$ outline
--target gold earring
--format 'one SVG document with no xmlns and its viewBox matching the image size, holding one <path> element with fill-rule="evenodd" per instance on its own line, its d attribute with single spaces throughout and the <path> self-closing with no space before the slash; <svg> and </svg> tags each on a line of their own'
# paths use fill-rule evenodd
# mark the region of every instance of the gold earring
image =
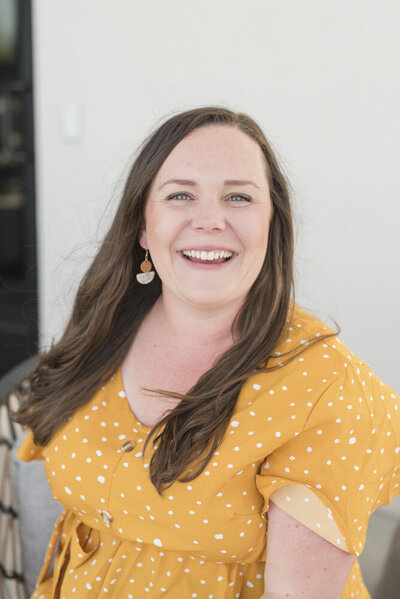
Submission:
<svg viewBox="0 0 400 599">
<path fill-rule="evenodd" d="M 139 283 L 143 284 L 147 284 L 151 282 L 154 278 L 155 272 L 151 270 L 152 268 L 152 264 L 148 258 L 148 250 L 146 250 L 145 259 L 140 265 L 141 270 L 142 272 L 137 274 L 136 277 Z"/>
</svg>

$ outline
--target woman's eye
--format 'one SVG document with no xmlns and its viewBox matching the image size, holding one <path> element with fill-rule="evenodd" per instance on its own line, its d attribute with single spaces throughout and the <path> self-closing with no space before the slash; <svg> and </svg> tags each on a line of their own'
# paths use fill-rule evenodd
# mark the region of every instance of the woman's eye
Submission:
<svg viewBox="0 0 400 599">
<path fill-rule="evenodd" d="M 240 202 L 244 201 L 246 202 L 250 202 L 251 200 L 249 197 L 241 195 L 242 194 L 237 194 L 233 195 L 228 198 L 229 200 L 233 200 L 235 202 Z"/>
<path fill-rule="evenodd" d="M 175 199 L 181 200 L 190 199 L 190 197 L 188 194 L 182 193 L 177 193 L 179 194 L 175 194 L 167 197 L 168 200 Z"/>
</svg>

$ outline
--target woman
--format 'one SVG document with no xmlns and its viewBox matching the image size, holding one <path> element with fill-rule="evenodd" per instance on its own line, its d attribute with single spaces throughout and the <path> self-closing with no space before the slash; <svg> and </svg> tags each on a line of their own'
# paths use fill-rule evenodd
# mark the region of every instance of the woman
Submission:
<svg viewBox="0 0 400 599">
<path fill-rule="evenodd" d="M 399 397 L 341 342 L 334 331 L 295 304 L 293 292 L 293 238 L 288 186 L 264 134 L 252 118 L 213 106 L 174 115 L 146 140 L 133 166 L 112 225 L 79 288 L 70 320 L 60 341 L 43 356 L 31 380 L 31 395 L 14 418 L 31 429 L 18 455 L 23 460 L 43 458 L 53 494 L 66 508 L 56 524 L 33 598 L 146 597 L 248 598 L 252 599 L 368 597 L 356 558 L 362 552 L 369 514 L 398 494 Z"/>
</svg>

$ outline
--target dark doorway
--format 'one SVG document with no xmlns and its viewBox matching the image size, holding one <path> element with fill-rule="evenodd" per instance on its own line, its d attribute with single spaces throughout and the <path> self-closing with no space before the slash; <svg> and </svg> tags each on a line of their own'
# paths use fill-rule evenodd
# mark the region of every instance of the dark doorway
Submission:
<svg viewBox="0 0 400 599">
<path fill-rule="evenodd" d="M 37 290 L 34 149 L 32 52 L 31 19 L 31 0 L 0 0 L 0 280 L 0 376 L 22 360 L 37 352 L 38 346 Z"/>
</svg>

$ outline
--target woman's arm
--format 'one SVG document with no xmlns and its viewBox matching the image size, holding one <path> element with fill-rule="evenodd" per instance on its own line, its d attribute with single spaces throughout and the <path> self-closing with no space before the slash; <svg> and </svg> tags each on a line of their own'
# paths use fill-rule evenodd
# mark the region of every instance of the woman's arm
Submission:
<svg viewBox="0 0 400 599">
<path fill-rule="evenodd" d="M 339 599 L 341 595 L 355 560 L 354 556 L 338 548 L 318 535 L 290 516 L 271 501 L 268 516 L 266 563 L 264 576 L 265 592 L 260 599 Z"/>
</svg>

